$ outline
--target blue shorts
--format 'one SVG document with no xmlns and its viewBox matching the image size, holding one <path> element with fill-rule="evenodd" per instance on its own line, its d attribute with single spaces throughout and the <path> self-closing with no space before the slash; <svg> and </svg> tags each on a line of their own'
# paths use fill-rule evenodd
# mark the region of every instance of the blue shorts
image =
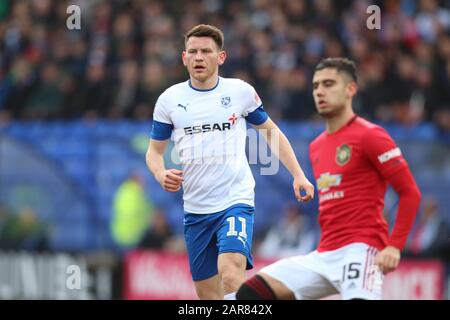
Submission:
<svg viewBox="0 0 450 320">
<path fill-rule="evenodd" d="M 242 253 L 247 259 L 247 270 L 253 268 L 253 259 L 251 253 L 253 228 L 254 214 L 254 207 L 244 204 L 236 204 L 220 212 L 209 214 L 194 214 L 185 212 L 184 225 L 184 232 L 191 273 L 194 281 L 204 280 L 218 274 L 218 255 L 225 252 L 235 252 Z"/>
</svg>

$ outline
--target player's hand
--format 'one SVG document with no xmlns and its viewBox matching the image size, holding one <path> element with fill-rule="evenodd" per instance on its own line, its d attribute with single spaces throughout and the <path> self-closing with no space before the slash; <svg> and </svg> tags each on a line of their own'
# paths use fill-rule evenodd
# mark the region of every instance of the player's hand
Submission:
<svg viewBox="0 0 450 320">
<path fill-rule="evenodd" d="M 182 176 L 183 172 L 183 171 L 176 169 L 168 169 L 170 170 L 165 170 L 160 173 L 157 177 L 157 179 L 160 184 L 165 191 L 172 192 L 176 192 L 180 190 L 183 180 L 184 180 Z"/>
<path fill-rule="evenodd" d="M 307 202 L 314 198 L 314 187 L 305 176 L 301 175 L 303 176 L 294 177 L 293 186 L 296 199 L 300 202 Z M 302 195 L 302 190 L 305 194 L 306 195 Z"/>
<path fill-rule="evenodd" d="M 388 246 L 378 253 L 375 259 L 375 262 L 383 273 L 384 274 L 394 271 L 397 267 L 400 261 L 400 250 L 397 248 L 392 246 Z"/>
</svg>

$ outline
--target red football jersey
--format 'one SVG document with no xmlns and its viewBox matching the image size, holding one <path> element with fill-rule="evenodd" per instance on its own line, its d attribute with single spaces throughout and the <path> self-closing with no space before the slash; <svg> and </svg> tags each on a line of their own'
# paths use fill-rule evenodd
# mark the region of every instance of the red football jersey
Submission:
<svg viewBox="0 0 450 320">
<path fill-rule="evenodd" d="M 393 140 L 383 128 L 359 117 L 355 116 L 344 126 L 337 131 L 331 134 L 325 131 L 310 144 L 310 157 L 319 196 L 319 222 L 321 229 L 321 235 L 318 251 L 325 251 L 334 250 L 350 243 L 362 242 L 382 250 L 388 243 L 388 225 L 383 217 L 384 199 L 387 186 L 386 177 L 408 166 L 399 149 Z"/>
</svg>

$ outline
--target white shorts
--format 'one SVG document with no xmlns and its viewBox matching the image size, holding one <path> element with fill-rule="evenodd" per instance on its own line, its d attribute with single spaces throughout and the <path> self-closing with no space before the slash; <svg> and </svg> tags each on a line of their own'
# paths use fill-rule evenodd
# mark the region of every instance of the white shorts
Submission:
<svg viewBox="0 0 450 320">
<path fill-rule="evenodd" d="M 314 251 L 306 255 L 292 257 L 283 259 L 261 269 L 260 272 L 268 275 L 278 280 L 294 293 L 296 299 L 319 299 L 331 295 L 340 293 L 342 298 L 346 300 L 355 298 L 364 299 L 377 300 L 381 299 L 382 289 L 383 274 L 375 264 L 375 257 L 379 250 L 375 248 L 363 243 L 353 243 L 332 251 L 320 252 Z"/>
</svg>

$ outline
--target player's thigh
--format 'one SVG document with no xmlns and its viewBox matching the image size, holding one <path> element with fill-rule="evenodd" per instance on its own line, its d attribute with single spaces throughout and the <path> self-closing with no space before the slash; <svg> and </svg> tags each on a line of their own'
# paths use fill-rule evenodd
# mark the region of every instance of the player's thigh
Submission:
<svg viewBox="0 0 450 320">
<path fill-rule="evenodd" d="M 217 265 L 218 249 L 216 243 L 217 241 L 215 233 L 215 221 L 213 221 L 206 216 L 194 215 L 186 215 L 185 220 L 185 237 L 186 245 L 189 261 L 190 270 L 194 281 L 199 281 L 208 279 L 218 274 Z"/>
<path fill-rule="evenodd" d="M 272 281 L 274 285 L 273 289 L 277 297 L 281 299 L 289 299 L 289 295 L 286 289 L 287 289 L 299 300 L 303 300 L 320 299 L 338 292 L 328 279 L 313 270 L 313 268 L 309 268 L 304 266 L 305 261 L 301 255 L 296 257 L 288 258 L 283 259 L 261 269 L 260 273 L 265 279 L 268 278 L 270 282 L 272 277 L 276 281 Z"/>
<path fill-rule="evenodd" d="M 253 258 L 251 252 L 252 244 L 254 209 L 253 207 L 246 205 L 237 205 L 231 207 L 226 213 L 223 218 L 217 234 L 219 256 L 225 253 L 239 253 L 246 258 L 246 263 L 244 266 L 244 270 L 253 268 Z M 227 263 L 239 263 L 242 261 L 239 255 L 228 255 L 226 259 Z"/>
<path fill-rule="evenodd" d="M 375 263 L 375 258 L 378 252 L 376 248 L 363 244 L 354 244 L 349 246 L 341 265 L 337 270 L 339 273 L 338 277 L 340 281 L 340 288 L 342 299 L 361 299 L 376 300 L 381 299 L 382 290 L 383 274 Z"/>
</svg>

